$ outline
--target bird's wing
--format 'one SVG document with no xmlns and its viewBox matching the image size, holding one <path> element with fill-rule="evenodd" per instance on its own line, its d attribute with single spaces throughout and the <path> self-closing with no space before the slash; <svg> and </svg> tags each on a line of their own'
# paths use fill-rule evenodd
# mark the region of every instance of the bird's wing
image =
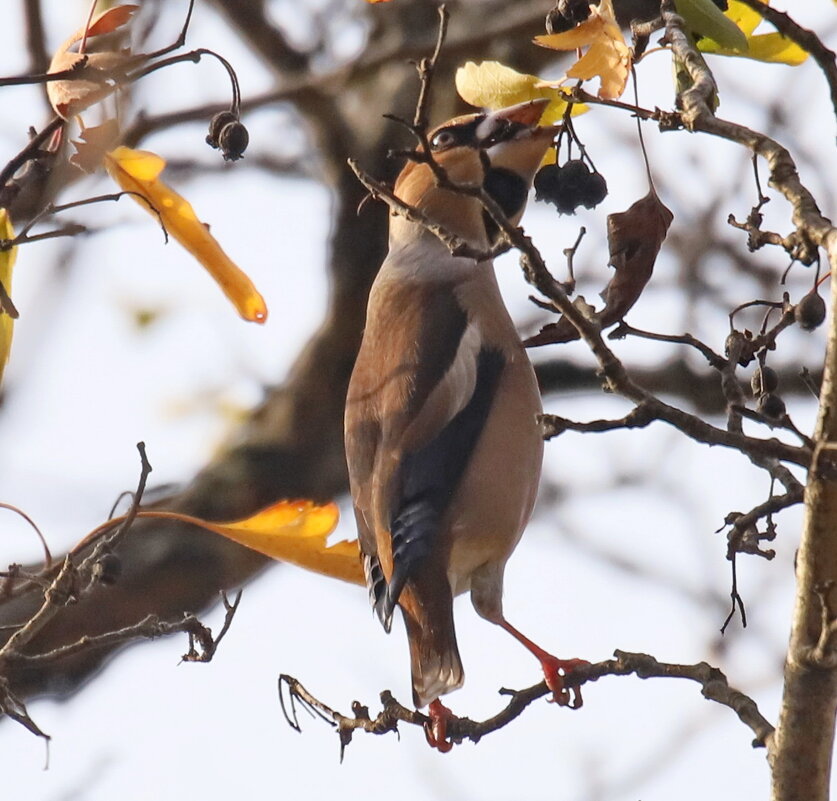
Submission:
<svg viewBox="0 0 837 801">
<path fill-rule="evenodd" d="M 454 283 L 421 285 L 394 282 L 377 287 L 371 301 L 366 333 L 350 387 L 346 423 L 348 460 L 371 599 L 386 629 L 389 625 L 402 588 L 433 550 L 441 520 L 471 456 L 491 405 L 505 359 L 499 350 L 484 347 L 479 332 L 457 299 Z M 399 321 L 394 329 L 382 330 L 375 310 L 379 304 L 387 309 L 386 319 Z"/>
</svg>

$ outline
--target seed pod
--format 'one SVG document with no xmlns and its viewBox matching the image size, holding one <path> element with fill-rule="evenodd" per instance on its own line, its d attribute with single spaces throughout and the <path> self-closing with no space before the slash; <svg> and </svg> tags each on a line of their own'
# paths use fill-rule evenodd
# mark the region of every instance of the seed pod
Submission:
<svg viewBox="0 0 837 801">
<path fill-rule="evenodd" d="M 811 331 L 817 328 L 824 321 L 826 314 L 826 306 L 825 302 L 814 289 L 803 297 L 794 309 L 794 318 L 801 328 L 806 331 Z"/>
<path fill-rule="evenodd" d="M 755 370 L 751 379 L 751 389 L 754 397 L 759 397 L 765 394 L 774 392 L 777 388 L 779 382 L 778 375 L 774 369 L 766 365 L 759 367 Z"/>
<path fill-rule="evenodd" d="M 241 158 L 249 143 L 249 134 L 246 128 L 240 121 L 236 120 L 225 125 L 221 131 L 219 138 L 219 146 L 222 151 L 224 160 L 230 160 L 234 161 Z"/>
<path fill-rule="evenodd" d="M 770 419 L 777 420 L 785 416 L 786 412 L 786 407 L 784 402 L 781 397 L 773 393 L 766 393 L 759 398 L 756 408 L 759 413 Z"/>
<path fill-rule="evenodd" d="M 238 121 L 237 115 L 230 111 L 222 111 L 214 115 L 211 120 L 209 126 L 209 131 L 206 137 L 206 142 L 216 150 L 220 147 L 219 141 L 223 128 L 229 124 Z"/>
</svg>

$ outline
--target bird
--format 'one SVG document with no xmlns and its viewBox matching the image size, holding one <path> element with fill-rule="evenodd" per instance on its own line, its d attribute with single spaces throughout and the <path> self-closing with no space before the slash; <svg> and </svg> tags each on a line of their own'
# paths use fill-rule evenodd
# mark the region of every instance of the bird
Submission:
<svg viewBox="0 0 837 801">
<path fill-rule="evenodd" d="M 538 419 L 542 409 L 536 376 L 500 294 L 490 254 L 500 235 L 497 223 L 477 197 L 457 191 L 449 184 L 482 186 L 514 226 L 520 221 L 535 174 L 559 128 L 538 125 L 548 101 L 537 99 L 493 111 L 473 113 L 447 121 L 426 134 L 427 145 L 406 162 L 393 187 L 394 196 L 428 222 L 471 248 L 471 256 L 455 255 L 426 224 L 390 210 L 389 251 L 370 289 L 364 333 L 348 388 L 345 411 L 345 447 L 360 550 L 370 601 L 386 632 L 390 631 L 395 608 L 401 609 L 409 644 L 413 695 L 416 708 L 428 707 L 427 739 L 430 745 L 447 752 L 446 724 L 452 714 L 439 698 L 463 685 L 464 674 L 454 628 L 453 597 L 468 590 L 477 614 L 505 629 L 540 660 L 554 700 L 564 705 L 571 703 L 562 678 L 584 660 L 558 660 L 510 625 L 502 613 L 504 567 L 521 537 L 535 503 L 543 456 L 543 440 Z"/>
</svg>

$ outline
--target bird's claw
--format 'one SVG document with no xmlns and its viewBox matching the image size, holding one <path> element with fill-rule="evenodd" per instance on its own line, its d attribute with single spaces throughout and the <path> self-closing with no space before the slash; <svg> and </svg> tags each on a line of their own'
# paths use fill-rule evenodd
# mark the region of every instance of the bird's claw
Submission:
<svg viewBox="0 0 837 801">
<path fill-rule="evenodd" d="M 591 664 L 587 660 L 579 659 L 570 659 L 562 660 L 550 655 L 541 660 L 546 683 L 554 695 L 549 701 L 562 706 L 567 706 L 573 709 L 579 709 L 583 704 L 583 699 L 581 694 L 580 687 L 575 686 L 568 689 L 563 680 L 577 668 Z"/>
<path fill-rule="evenodd" d="M 452 749 L 453 743 L 447 739 L 447 724 L 453 715 L 450 709 L 444 706 L 438 698 L 429 704 L 428 711 L 429 723 L 425 723 L 424 728 L 426 738 L 429 745 L 442 753 L 447 753 Z"/>
</svg>

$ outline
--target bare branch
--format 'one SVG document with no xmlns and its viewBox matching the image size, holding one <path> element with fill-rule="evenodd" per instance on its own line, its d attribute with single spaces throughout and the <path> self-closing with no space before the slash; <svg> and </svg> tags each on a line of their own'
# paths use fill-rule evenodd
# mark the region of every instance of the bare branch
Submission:
<svg viewBox="0 0 837 801">
<path fill-rule="evenodd" d="M 704 662 L 692 665 L 662 663 L 647 654 L 632 653 L 616 650 L 614 654 L 616 659 L 579 666 L 563 680 L 568 687 L 578 687 L 606 676 L 635 675 L 640 678 L 684 678 L 698 683 L 705 698 L 730 708 L 755 735 L 753 747 L 767 747 L 769 754 L 773 747 L 773 726 L 762 716 L 754 700 L 729 686 L 724 673 Z M 430 725 L 431 719 L 425 715 L 402 705 L 387 691 L 381 692 L 382 711 L 372 718 L 366 706 L 358 702 L 352 704 L 353 716 L 344 715 L 316 698 L 296 678 L 283 674 L 279 678 L 280 699 L 287 722 L 297 731 L 301 729 L 295 707 L 296 702 L 336 728 L 340 739 L 341 758 L 355 731 L 360 730 L 375 734 L 397 732 L 399 722 L 422 727 Z M 477 742 L 483 737 L 504 727 L 519 716 L 534 701 L 552 693 L 544 681 L 520 691 L 502 689 L 499 694 L 510 696 L 508 704 L 494 716 L 482 721 L 454 716 L 447 722 L 447 734 L 452 742 L 460 743 L 465 740 Z M 289 697 L 287 705 L 284 698 L 285 691 Z"/>
</svg>

